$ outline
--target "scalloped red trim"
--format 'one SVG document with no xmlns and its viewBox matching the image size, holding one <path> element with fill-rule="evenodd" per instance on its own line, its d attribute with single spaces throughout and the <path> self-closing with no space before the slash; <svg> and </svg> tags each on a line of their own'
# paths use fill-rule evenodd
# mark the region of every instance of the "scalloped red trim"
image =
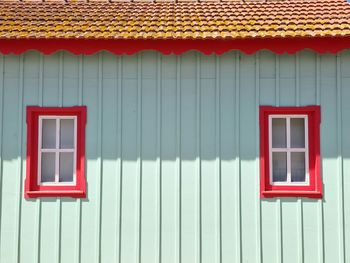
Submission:
<svg viewBox="0 0 350 263">
<path fill-rule="evenodd" d="M 303 38 L 272 38 L 240 39 L 222 40 L 224 39 L 206 39 L 202 40 L 190 39 L 173 39 L 157 40 L 151 39 L 147 40 L 143 39 L 130 39 L 126 40 L 118 39 L 0 39 L 0 52 L 4 54 L 14 54 L 18 55 L 30 50 L 35 50 L 47 55 L 62 50 L 68 51 L 76 55 L 84 54 L 85 55 L 90 55 L 100 51 L 105 50 L 117 55 L 131 55 L 144 50 L 154 50 L 166 55 L 171 54 L 179 55 L 190 50 L 196 50 L 206 55 L 213 54 L 219 55 L 232 50 L 238 50 L 247 54 L 251 54 L 263 49 L 269 50 L 277 54 L 287 53 L 292 54 L 304 49 L 310 49 L 319 53 L 335 53 L 350 48 L 350 36 L 346 37 L 325 37 Z"/>
</svg>

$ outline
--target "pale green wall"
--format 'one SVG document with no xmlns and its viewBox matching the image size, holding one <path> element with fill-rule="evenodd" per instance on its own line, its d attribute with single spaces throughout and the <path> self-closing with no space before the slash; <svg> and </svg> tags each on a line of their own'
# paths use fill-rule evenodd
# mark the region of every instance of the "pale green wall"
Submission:
<svg viewBox="0 0 350 263">
<path fill-rule="evenodd" d="M 165 56 L 152 52 L 144 52 L 138 55 L 119 57 L 106 53 L 82 57 L 64 53 L 46 56 L 33 52 L 20 56 L 0 56 L 0 185 L 1 189 L 0 240 L 0 263 L 102 262 L 139 263 L 219 263 L 254 262 L 277 263 L 282 262 L 339 263 L 350 262 L 350 50 L 335 56 L 304 52 L 293 55 L 276 56 L 269 52 L 260 52 L 251 56 L 233 52 L 220 56 L 206 56 L 191 52 L 181 56 Z M 321 104 L 322 115 L 321 134 L 322 169 L 325 198 L 320 200 L 285 198 L 259 200 L 259 146 L 258 104 L 263 105 L 298 105 Z M 88 199 L 42 199 L 24 200 L 23 195 L 23 183 L 25 172 L 26 138 L 25 105 L 61 106 L 88 105 L 88 114 L 86 147 Z"/>
</svg>

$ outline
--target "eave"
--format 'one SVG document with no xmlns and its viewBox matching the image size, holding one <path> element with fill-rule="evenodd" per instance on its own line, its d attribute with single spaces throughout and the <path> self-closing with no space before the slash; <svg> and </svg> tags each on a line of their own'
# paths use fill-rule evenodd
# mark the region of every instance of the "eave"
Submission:
<svg viewBox="0 0 350 263">
<path fill-rule="evenodd" d="M 321 54 L 326 53 L 330 53 L 334 54 L 350 47 L 350 36 L 342 37 L 318 37 L 296 38 L 258 38 L 236 39 L 0 39 L 0 52 L 3 54 L 14 54 L 18 55 L 31 50 L 37 51 L 47 55 L 64 50 L 76 55 L 90 55 L 103 50 L 108 51 L 116 55 L 132 55 L 138 52 L 146 50 L 151 50 L 158 51 L 166 55 L 174 54 L 179 55 L 192 50 L 200 52 L 206 55 L 214 54 L 219 55 L 231 51 L 240 51 L 246 54 L 252 54 L 261 50 L 269 50 L 277 54 L 283 54 L 285 53 L 292 54 L 305 49 L 309 49 Z"/>
</svg>

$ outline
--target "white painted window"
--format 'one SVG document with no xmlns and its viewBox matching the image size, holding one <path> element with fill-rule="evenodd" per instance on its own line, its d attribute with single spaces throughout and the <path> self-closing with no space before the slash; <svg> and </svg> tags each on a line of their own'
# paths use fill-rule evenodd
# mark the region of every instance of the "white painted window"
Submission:
<svg viewBox="0 0 350 263">
<path fill-rule="evenodd" d="M 308 115 L 269 115 L 269 138 L 270 182 L 271 185 L 309 185 L 310 180 L 309 177 L 309 167 L 308 160 L 309 156 L 308 141 Z"/>
<path fill-rule="evenodd" d="M 39 116 L 38 139 L 38 185 L 76 185 L 76 172 L 77 132 L 77 116 Z"/>
</svg>

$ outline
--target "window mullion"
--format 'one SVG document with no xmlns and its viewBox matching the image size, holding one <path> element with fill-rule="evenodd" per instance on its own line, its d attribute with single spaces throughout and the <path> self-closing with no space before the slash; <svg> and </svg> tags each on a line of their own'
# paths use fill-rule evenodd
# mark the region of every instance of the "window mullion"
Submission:
<svg viewBox="0 0 350 263">
<path fill-rule="evenodd" d="M 290 131 L 290 117 L 286 117 L 286 123 L 287 127 L 286 131 L 287 143 L 287 182 L 290 183 L 291 183 L 291 155 L 290 146 L 291 148 L 290 139 L 291 136 Z"/>
<path fill-rule="evenodd" d="M 60 124 L 59 118 L 57 118 L 56 121 L 56 145 L 55 162 L 55 183 L 59 183 L 59 142 Z"/>
</svg>

